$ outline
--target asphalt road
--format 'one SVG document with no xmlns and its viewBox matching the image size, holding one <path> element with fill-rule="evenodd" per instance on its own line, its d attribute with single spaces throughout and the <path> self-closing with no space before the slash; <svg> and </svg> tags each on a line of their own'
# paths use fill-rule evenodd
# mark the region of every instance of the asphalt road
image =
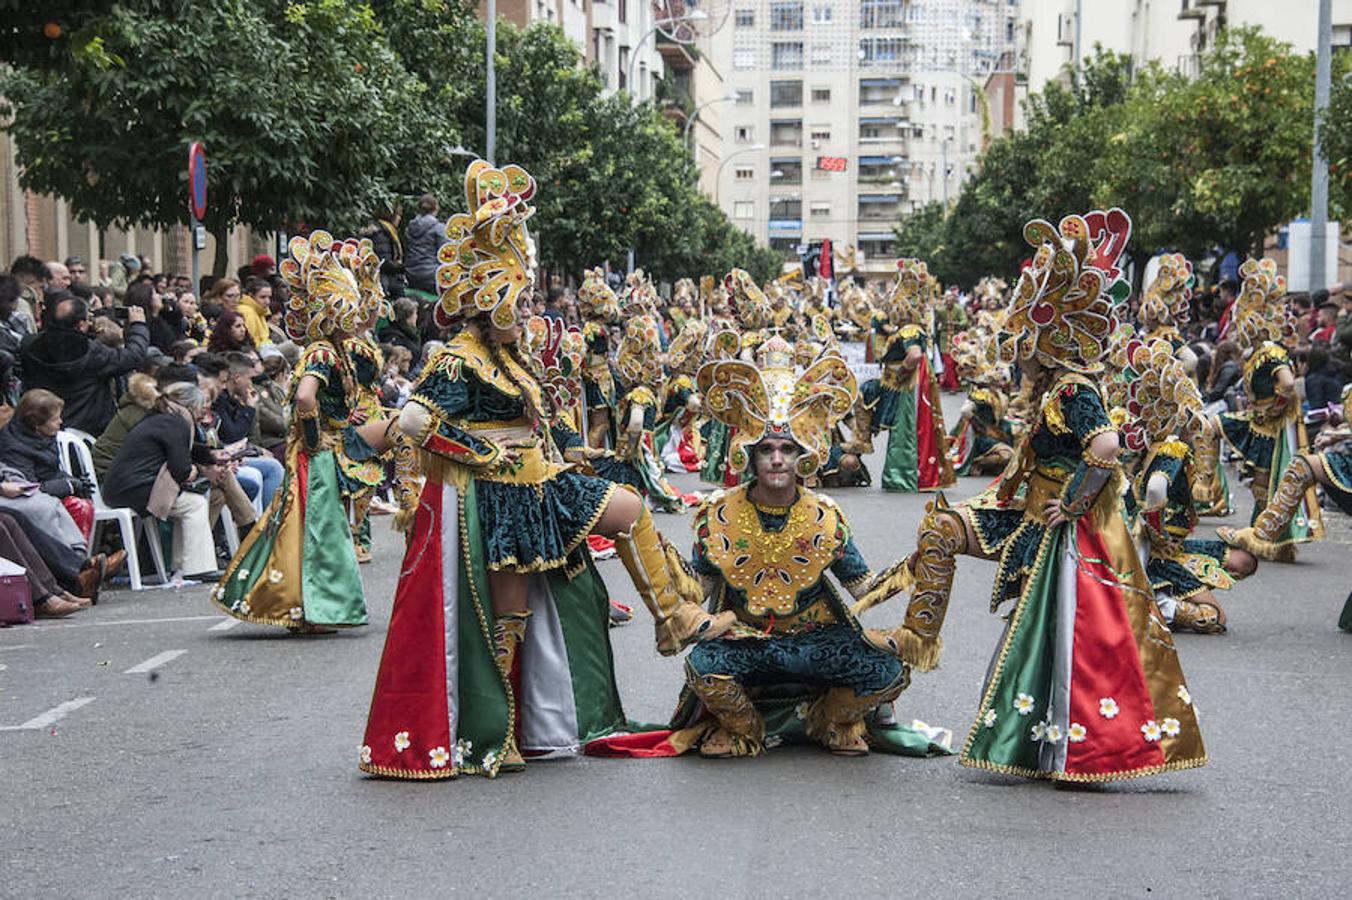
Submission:
<svg viewBox="0 0 1352 900">
<path fill-rule="evenodd" d="M 401 547 L 384 520 L 377 521 L 375 563 L 363 569 L 373 624 L 353 632 L 305 639 L 216 616 L 203 589 L 108 593 L 98 607 L 68 620 L 0 631 L 0 897 L 413 897 L 437 894 L 492 896 L 969 896 L 1336 896 L 1345 889 L 1352 783 L 1344 748 L 1352 715 L 1352 639 L 1334 623 L 1349 586 L 1349 521 L 1331 512 L 1329 541 L 1302 551 L 1298 565 L 1269 565 L 1226 597 L 1230 634 L 1177 638 L 1212 762 L 1205 768 L 1087 790 L 1071 790 L 965 769 L 953 757 L 840 759 L 810 748 L 776 748 L 760 759 L 730 761 L 573 759 L 534 764 L 518 776 L 406 784 L 365 778 L 355 769 L 366 711 L 390 610 Z M 963 741 L 1002 622 L 986 610 L 993 564 L 966 559 L 959 568 L 941 668 L 918 676 L 896 706 L 899 715 L 949 727 Z M 637 720 L 664 720 L 681 684 L 680 662 L 656 656 L 649 620 L 643 615 L 612 634 L 626 712 Z M 835 491 L 871 564 L 878 568 L 911 550 L 924 497 L 883 494 L 876 488 Z M 637 603 L 618 561 L 600 565 L 616 598 Z M 658 527 L 685 543 L 689 516 L 658 516 Z M 903 607 L 895 601 L 869 614 L 872 623 L 897 622 Z M 973 495 L 983 482 L 965 478 L 951 498 Z"/>
</svg>

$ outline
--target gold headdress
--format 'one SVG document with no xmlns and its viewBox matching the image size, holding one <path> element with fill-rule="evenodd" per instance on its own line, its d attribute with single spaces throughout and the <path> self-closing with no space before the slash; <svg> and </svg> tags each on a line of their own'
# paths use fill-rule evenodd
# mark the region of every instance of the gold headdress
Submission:
<svg viewBox="0 0 1352 900">
<path fill-rule="evenodd" d="M 560 318 L 533 316 L 525 324 L 523 340 L 531 366 L 552 409 L 557 414 L 572 416 L 579 410 L 584 394 L 582 374 L 586 348 L 582 333 L 575 327 L 566 327 Z"/>
<path fill-rule="evenodd" d="M 1005 292 L 1008 288 L 1007 282 L 1003 279 L 992 276 L 985 276 L 977 282 L 974 291 L 983 306 L 988 300 L 993 300 L 1003 304 Z"/>
<path fill-rule="evenodd" d="M 518 165 L 507 165 L 498 170 L 482 159 L 473 161 L 465 173 L 465 187 L 468 212 L 452 215 L 445 228 L 448 241 L 439 251 L 436 279 L 440 301 L 436 318 L 443 327 L 460 318 L 488 312 L 493 326 L 509 329 L 517 320 L 517 299 L 534 284 L 534 246 L 524 225 L 534 212 L 530 202 L 537 188 L 533 177 Z"/>
<path fill-rule="evenodd" d="M 678 373 L 694 375 L 703 361 L 705 340 L 708 328 L 704 321 L 690 318 L 678 335 L 670 342 L 667 353 L 667 365 L 673 374 Z"/>
<path fill-rule="evenodd" d="M 1286 290 L 1285 278 L 1277 274 L 1277 263 L 1269 257 L 1260 260 L 1248 259 L 1241 266 L 1239 272 L 1243 280 L 1234 309 L 1235 325 L 1241 345 L 1247 348 L 1256 348 L 1268 341 L 1278 342 L 1293 331 L 1293 324 L 1284 297 Z"/>
<path fill-rule="evenodd" d="M 577 293 L 580 314 L 587 318 L 611 321 L 619 315 L 619 305 L 617 297 L 607 282 L 604 270 L 598 267 L 586 271 L 583 282 Z"/>
<path fill-rule="evenodd" d="M 1121 210 L 1113 209 L 1105 215 L 1118 228 L 1098 247 L 1091 245 L 1090 218 L 1104 219 L 1104 212 L 1065 216 L 1057 229 L 1044 220 L 1032 220 L 1024 226 L 1024 238 L 1037 250 L 1029 266 L 1022 272 L 1011 299 L 1005 326 L 1013 339 L 1001 349 L 1021 360 L 1035 358 L 1044 365 L 1067 368 L 1084 374 L 1100 371 L 1110 336 L 1116 326 L 1114 300 L 1120 273 L 1116 266 L 1130 231 L 1130 221 Z"/>
<path fill-rule="evenodd" d="M 634 316 L 628 320 L 625 334 L 620 343 L 616 358 L 616 368 L 626 389 L 645 385 L 657 394 L 664 379 L 658 321 L 654 315 L 642 314 Z"/>
<path fill-rule="evenodd" d="M 380 288 L 378 272 L 380 263 L 369 240 L 337 242 L 327 231 L 317 230 L 309 238 L 293 237 L 288 246 L 289 257 L 282 261 L 278 271 L 290 290 L 284 317 L 285 329 L 292 340 L 301 343 L 324 339 L 337 332 L 354 335 L 379 309 L 384 295 Z"/>
<path fill-rule="evenodd" d="M 924 324 L 937 283 L 928 273 L 926 263 L 917 259 L 903 258 L 897 260 L 897 275 L 890 297 L 890 314 L 892 323 L 901 326 Z"/>
<path fill-rule="evenodd" d="M 724 278 L 724 285 L 732 301 L 734 313 L 744 329 L 757 330 L 768 327 L 772 320 L 772 311 L 770 302 L 750 274 L 741 269 L 734 269 Z"/>
<path fill-rule="evenodd" d="M 1129 384 L 1126 396 L 1127 421 L 1122 429 L 1128 450 L 1139 452 L 1158 442 L 1186 435 L 1193 418 L 1201 416 L 1203 403 L 1197 384 L 1175 356 L 1171 343 L 1165 340 L 1154 340 L 1149 343 L 1132 340 L 1125 350 L 1129 365 L 1123 374 Z"/>
<path fill-rule="evenodd" d="M 698 299 L 698 289 L 694 281 L 688 277 L 679 279 L 673 287 L 673 303 L 677 305 L 684 301 L 688 300 L 692 303 L 697 303 Z"/>
<path fill-rule="evenodd" d="M 658 296 L 656 289 L 642 268 L 635 270 L 626 277 L 626 288 L 620 303 L 621 311 L 625 318 L 636 315 L 656 315 Z"/>
<path fill-rule="evenodd" d="M 1156 275 L 1147 290 L 1142 304 L 1155 298 L 1166 308 L 1169 323 L 1182 326 L 1190 320 L 1192 291 L 1194 281 L 1192 264 L 1181 253 L 1160 255 Z"/>
<path fill-rule="evenodd" d="M 800 373 L 793 365 L 793 347 L 776 334 L 761 345 L 756 366 L 741 360 L 719 360 L 705 364 L 698 373 L 698 385 L 710 414 L 737 430 L 731 442 L 729 460 L 734 469 L 745 469 L 749 462 L 747 448 L 770 436 L 791 439 L 806 451 L 799 459 L 796 472 L 803 477 L 811 475 L 829 457 L 831 428 L 851 410 L 858 391 L 855 377 L 842 358 L 827 354 Z"/>
</svg>

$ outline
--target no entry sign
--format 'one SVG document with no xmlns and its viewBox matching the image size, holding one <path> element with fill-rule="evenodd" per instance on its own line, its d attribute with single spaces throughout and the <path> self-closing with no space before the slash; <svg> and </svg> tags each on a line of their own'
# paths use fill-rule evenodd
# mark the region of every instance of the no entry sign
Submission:
<svg viewBox="0 0 1352 900">
<path fill-rule="evenodd" d="M 188 156 L 188 170 L 190 194 L 190 204 L 193 217 L 200 221 L 204 219 L 207 202 L 207 177 L 203 144 L 195 141 L 190 144 Z"/>
</svg>

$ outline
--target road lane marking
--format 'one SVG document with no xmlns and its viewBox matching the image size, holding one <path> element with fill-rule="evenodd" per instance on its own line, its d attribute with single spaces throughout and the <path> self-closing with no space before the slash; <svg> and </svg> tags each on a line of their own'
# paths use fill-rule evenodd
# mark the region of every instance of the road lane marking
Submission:
<svg viewBox="0 0 1352 900">
<path fill-rule="evenodd" d="M 80 697 L 63 703 L 17 726 L 0 726 L 0 731 L 33 730 L 42 729 L 54 724 L 69 713 L 84 706 L 93 701 L 95 697 Z"/>
<path fill-rule="evenodd" d="M 226 618 L 209 628 L 209 631 L 218 632 L 222 632 L 230 630 L 239 625 L 242 620 L 231 618 Z"/>
<path fill-rule="evenodd" d="M 220 619 L 219 615 L 200 615 L 194 616 L 112 620 L 81 622 L 53 622 L 48 626 L 63 629 L 87 627 L 98 627 L 108 625 L 149 625 L 176 622 L 195 622 Z"/>
<path fill-rule="evenodd" d="M 179 649 L 166 651 L 156 655 L 126 670 L 123 674 L 141 674 L 149 672 L 179 657 L 188 651 Z"/>
<path fill-rule="evenodd" d="M 17 644 L 19 645 L 4 646 L 0 646 L 0 651 L 5 651 L 30 648 L 37 646 L 32 644 Z"/>
</svg>

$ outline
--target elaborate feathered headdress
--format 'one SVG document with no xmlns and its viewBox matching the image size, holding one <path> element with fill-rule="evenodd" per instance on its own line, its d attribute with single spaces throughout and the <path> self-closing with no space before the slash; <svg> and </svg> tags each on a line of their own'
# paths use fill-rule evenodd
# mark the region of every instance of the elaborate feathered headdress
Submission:
<svg viewBox="0 0 1352 900">
<path fill-rule="evenodd" d="M 1190 321 L 1192 289 L 1194 283 L 1193 266 L 1181 253 L 1161 255 L 1158 259 L 1158 271 L 1146 291 L 1144 302 L 1156 298 L 1162 303 L 1172 324 L 1183 325 Z"/>
<path fill-rule="evenodd" d="M 761 345 L 756 365 L 738 359 L 713 361 L 703 366 L 698 373 L 698 385 L 710 414 L 736 430 L 728 454 L 733 469 L 745 469 L 749 462 L 747 448 L 770 436 L 791 439 L 805 450 L 797 464 L 798 475 L 811 475 L 830 455 L 830 429 L 851 410 L 858 391 L 855 376 L 843 359 L 834 355 L 824 356 L 801 372 L 793 364 L 793 346 L 775 334 Z"/>
<path fill-rule="evenodd" d="M 640 314 L 628 319 L 624 336 L 620 341 L 615 364 L 621 380 L 627 390 L 644 384 L 657 393 L 664 378 L 658 320 L 654 315 Z"/>
<path fill-rule="evenodd" d="M 735 315 L 743 328 L 751 330 L 763 329 L 770 325 L 773 313 L 770 302 L 750 274 L 741 269 L 732 269 L 724 279 L 724 285 L 731 299 Z"/>
<path fill-rule="evenodd" d="M 584 317 L 606 321 L 612 321 L 619 313 L 619 305 L 617 297 L 607 282 L 604 270 L 598 267 L 586 271 L 583 282 L 577 293 L 577 298 L 580 312 Z"/>
<path fill-rule="evenodd" d="M 518 165 L 507 165 L 498 170 L 482 159 L 473 161 L 465 174 L 465 188 L 468 212 L 452 215 L 445 228 L 447 240 L 438 253 L 437 287 L 440 300 L 436 317 L 444 327 L 459 318 L 488 313 L 493 326 L 509 329 L 517 320 L 517 300 L 534 282 L 534 248 L 524 223 L 535 213 L 530 203 L 537 189 L 533 177 Z"/>
<path fill-rule="evenodd" d="M 1294 331 L 1290 312 L 1283 298 L 1286 292 L 1286 279 L 1278 274 L 1276 261 L 1270 258 L 1245 260 L 1238 271 L 1243 280 L 1233 313 L 1240 342 L 1245 348 L 1257 348 L 1267 341 L 1278 342 Z"/>
<path fill-rule="evenodd" d="M 1142 341 L 1132 340 L 1125 349 L 1128 362 L 1123 374 L 1128 384 L 1126 395 L 1127 421 L 1122 428 L 1127 448 L 1138 453 L 1158 442 L 1186 434 L 1191 419 L 1202 414 L 1203 402 L 1196 383 L 1175 355 L 1171 343 L 1165 340 Z"/>
<path fill-rule="evenodd" d="M 323 339 L 337 332 L 354 334 L 380 310 L 385 298 L 379 280 L 379 261 L 369 239 L 336 241 L 330 233 L 318 229 L 309 238 L 293 237 L 288 246 L 289 257 L 282 261 L 278 271 L 290 290 L 284 317 L 285 329 L 292 340 L 302 343 Z"/>
<path fill-rule="evenodd" d="M 705 341 L 708 327 L 703 320 L 689 319 L 678 335 L 670 342 L 667 353 L 667 365 L 673 374 L 680 373 L 694 376 L 703 362 Z"/>
<path fill-rule="evenodd" d="M 1024 226 L 1024 237 L 1036 251 L 1031 263 L 1021 274 L 1009 306 L 1005 326 L 1013 339 L 1001 349 L 1023 359 L 1035 358 L 1044 365 L 1067 368 L 1084 374 L 1100 371 L 1110 335 L 1116 326 L 1115 301 L 1127 288 L 1117 265 L 1130 233 L 1130 219 L 1119 209 L 1064 217 L 1057 228 L 1044 220 L 1032 220 Z"/>
</svg>

